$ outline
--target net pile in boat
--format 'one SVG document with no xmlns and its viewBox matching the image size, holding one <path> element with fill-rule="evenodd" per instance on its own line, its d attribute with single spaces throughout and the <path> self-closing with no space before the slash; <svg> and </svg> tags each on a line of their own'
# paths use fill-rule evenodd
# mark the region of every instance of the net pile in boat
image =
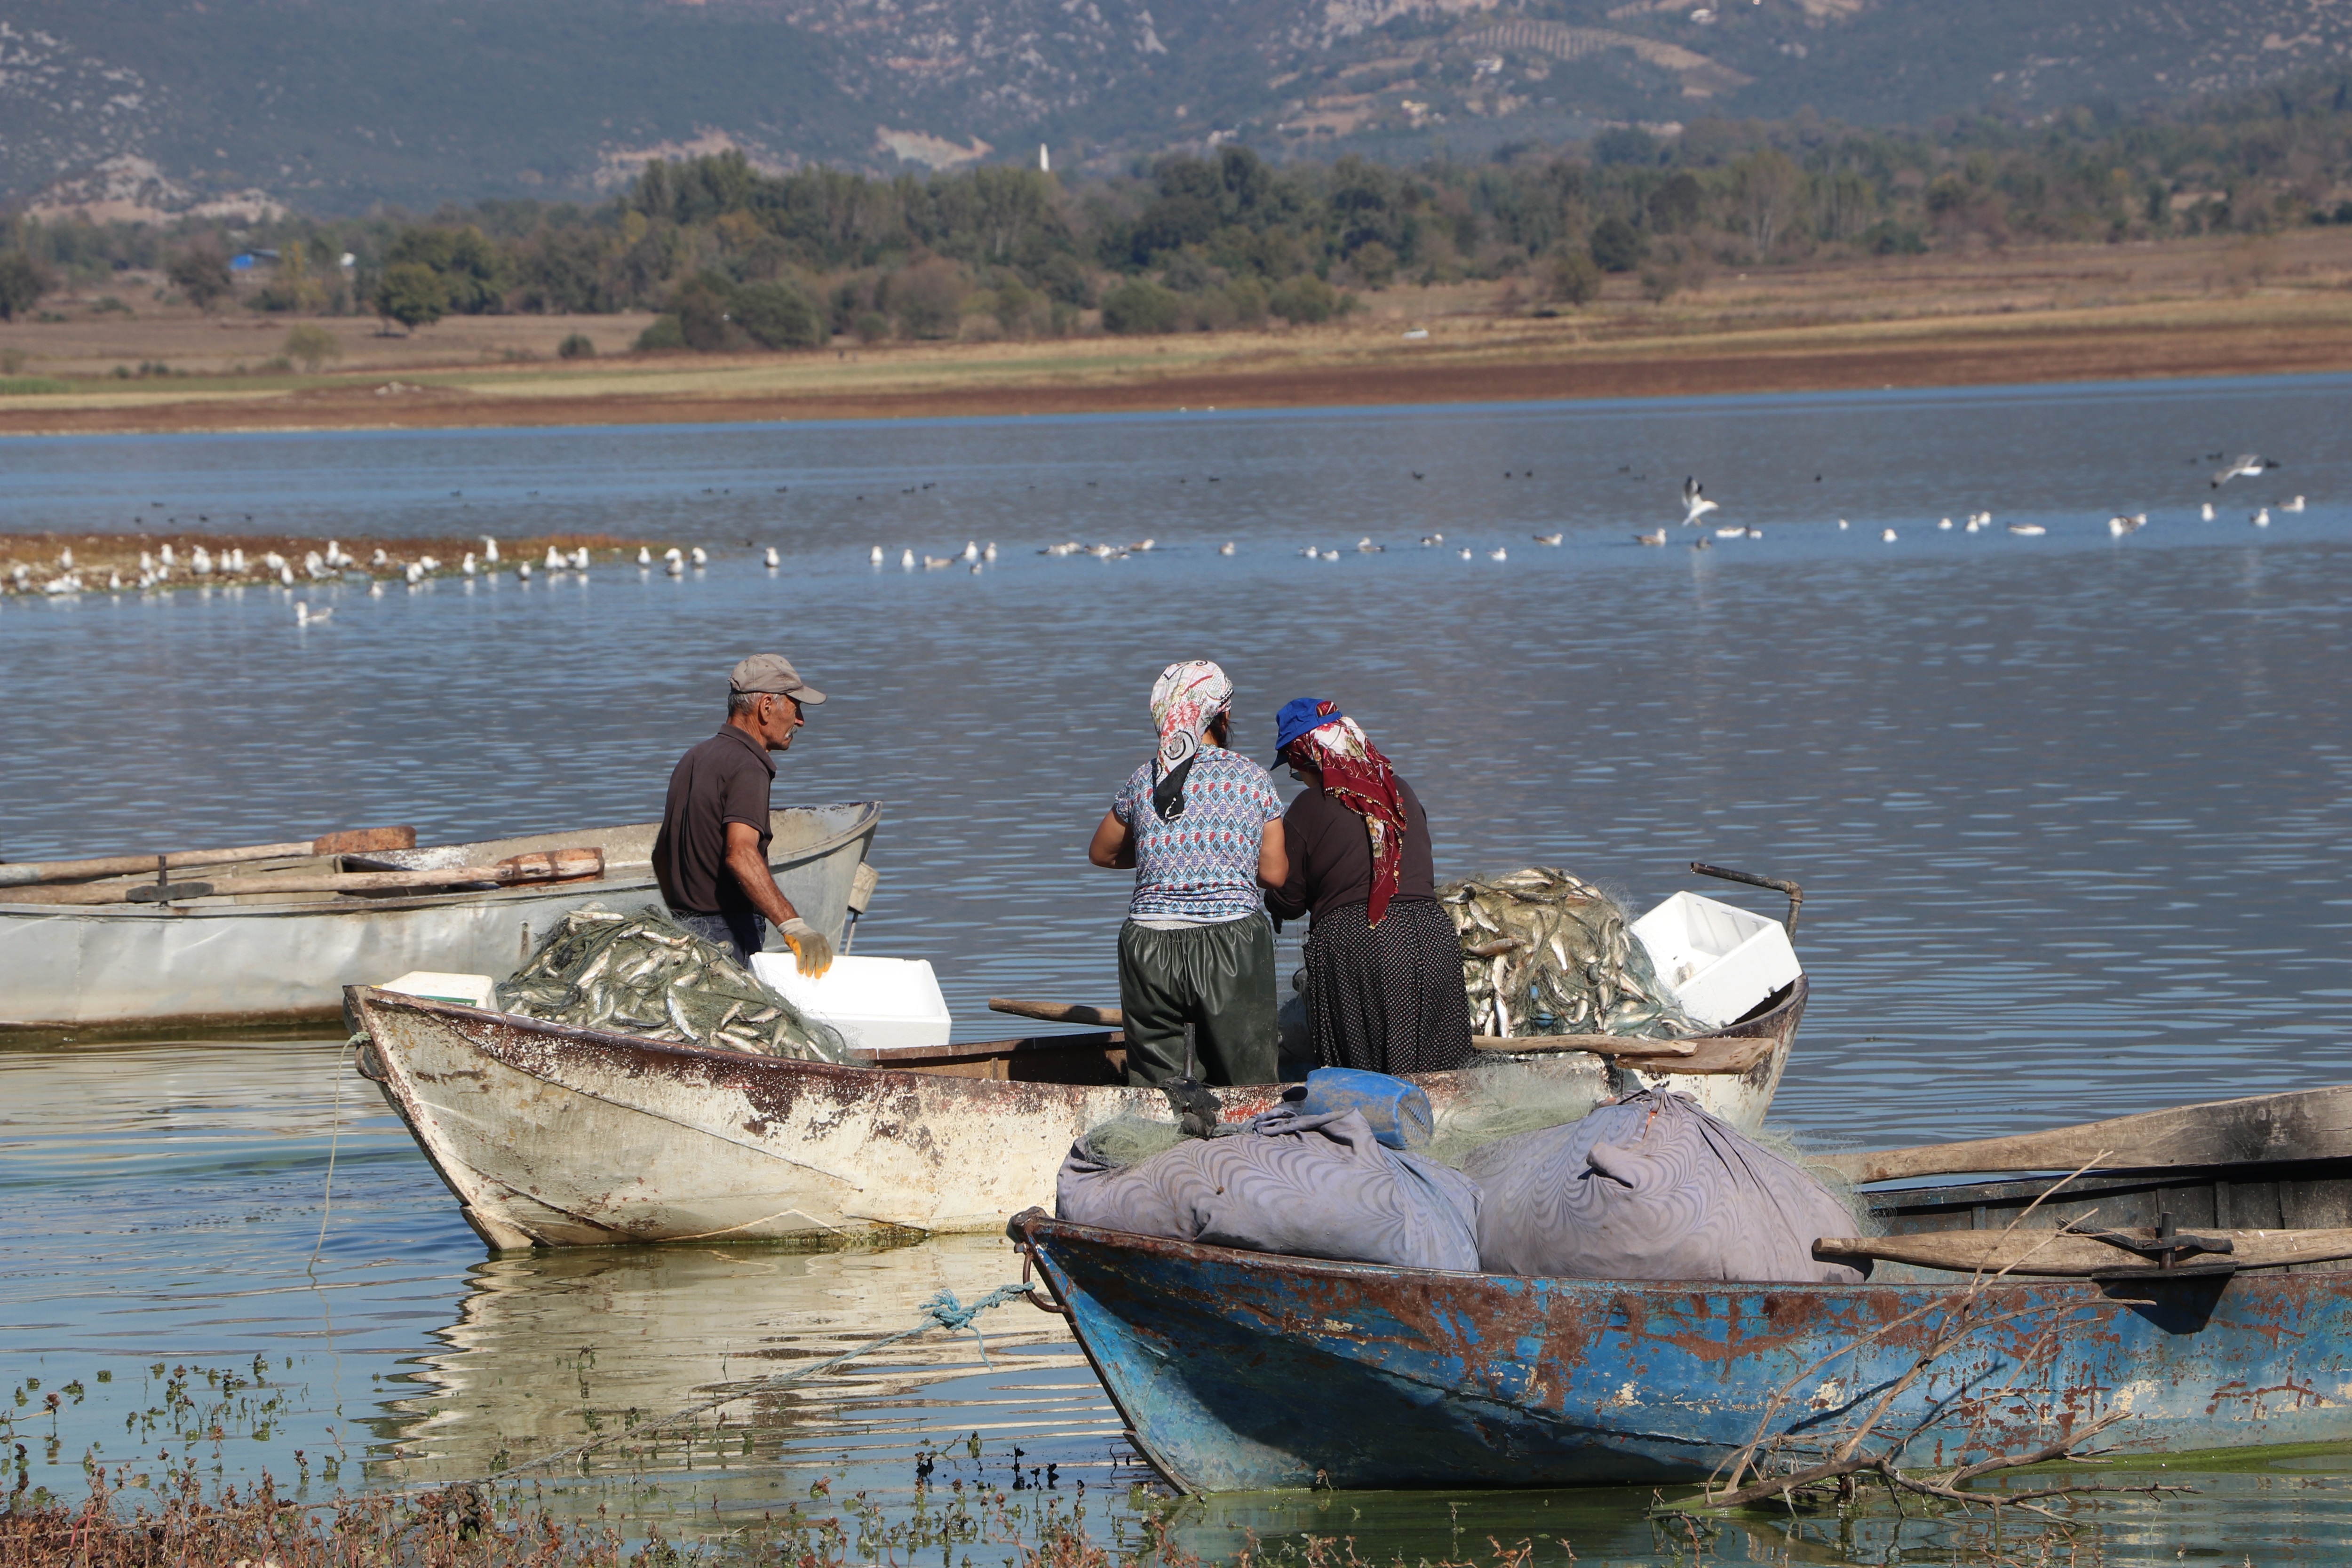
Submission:
<svg viewBox="0 0 2352 1568">
<path fill-rule="evenodd" d="M 592 904 L 572 910 L 538 952 L 496 991 L 501 1009 L 550 1022 L 749 1053 L 837 1062 L 848 1059 L 839 1032 L 803 1015 L 761 983 L 727 951 L 680 928 L 655 905 L 628 916 Z"/>
<path fill-rule="evenodd" d="M 1493 877 L 1473 878 L 1443 885 L 1437 894 L 1460 934 L 1473 1031 L 1504 1037 L 1591 1033 L 1656 1039 L 1706 1034 L 1707 1028 L 1681 1009 L 1654 973 L 1647 952 L 1633 934 L 1624 910 L 1610 896 L 1562 870 L 1533 867 Z"/>
</svg>

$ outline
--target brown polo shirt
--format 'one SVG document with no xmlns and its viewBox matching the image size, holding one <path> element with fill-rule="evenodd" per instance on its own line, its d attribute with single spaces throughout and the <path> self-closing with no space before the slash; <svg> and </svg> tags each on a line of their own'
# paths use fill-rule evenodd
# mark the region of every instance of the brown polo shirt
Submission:
<svg viewBox="0 0 2352 1568">
<path fill-rule="evenodd" d="M 763 861 L 772 837 L 769 802 L 775 764 L 767 752 L 740 730 L 730 725 L 688 750 L 675 767 L 668 787 L 663 823 L 653 846 L 654 869 L 666 902 L 674 909 L 702 914 L 741 913 L 756 910 L 726 865 L 726 824 L 738 821 L 755 827 Z"/>
</svg>

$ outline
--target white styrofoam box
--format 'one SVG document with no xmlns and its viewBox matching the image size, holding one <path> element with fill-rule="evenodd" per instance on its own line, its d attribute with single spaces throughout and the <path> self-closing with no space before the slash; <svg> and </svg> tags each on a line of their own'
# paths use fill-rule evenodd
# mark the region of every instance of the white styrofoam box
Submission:
<svg viewBox="0 0 2352 1568">
<path fill-rule="evenodd" d="M 1644 914 L 1630 928 L 1648 952 L 1659 979 L 1667 985 L 1683 1009 L 1712 1028 L 1731 1023 L 1801 974 L 1801 968 L 1780 921 L 1682 890 Z"/>
<path fill-rule="evenodd" d="M 946 1045 L 950 1038 L 951 1017 L 929 961 L 838 955 L 822 977 L 803 976 L 790 950 L 753 953 L 751 965 L 756 976 L 807 1016 L 837 1028 L 850 1046 L 868 1050 Z"/>
<path fill-rule="evenodd" d="M 493 982 L 489 975 L 415 971 L 383 984 L 378 989 L 434 1000 L 467 1005 L 488 1010 L 497 1010 Z"/>
</svg>

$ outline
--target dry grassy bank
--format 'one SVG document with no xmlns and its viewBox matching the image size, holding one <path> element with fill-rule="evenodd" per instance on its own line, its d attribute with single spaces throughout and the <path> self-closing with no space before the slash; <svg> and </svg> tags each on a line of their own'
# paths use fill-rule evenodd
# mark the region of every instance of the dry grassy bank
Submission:
<svg viewBox="0 0 2352 1568">
<path fill-rule="evenodd" d="M 1519 282 L 1397 288 L 1367 296 L 1361 311 L 1324 327 L 1173 336 L 849 346 L 785 354 L 639 355 L 626 352 L 648 317 L 455 317 L 405 337 L 383 337 L 373 320 L 329 319 L 343 354 L 320 374 L 264 371 L 292 323 L 286 318 L 64 310 L 67 321 L 0 324 L 0 348 L 17 378 L 56 378 L 63 388 L 0 395 L 0 433 L 713 421 L 1600 396 L 2322 371 L 2352 368 L 2352 229 L 2326 226 L 2263 238 L 2023 247 L 1995 254 L 1845 260 L 1712 275 L 1662 304 L 1642 300 L 1633 279 L 1612 279 L 1601 300 L 1581 310 L 1540 314 Z M 576 331 L 596 343 L 595 358 L 557 360 L 556 344 Z M 117 376 L 113 369 L 161 363 L 171 374 Z"/>
</svg>

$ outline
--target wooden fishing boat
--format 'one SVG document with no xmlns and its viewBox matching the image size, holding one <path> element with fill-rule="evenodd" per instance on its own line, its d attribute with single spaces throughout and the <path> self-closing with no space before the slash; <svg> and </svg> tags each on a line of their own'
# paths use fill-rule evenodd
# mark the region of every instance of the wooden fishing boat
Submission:
<svg viewBox="0 0 2352 1568">
<path fill-rule="evenodd" d="M 649 858 L 658 823 L 641 823 L 362 855 L 292 855 L 237 864 L 219 893 L 157 901 L 54 902 L 58 890 L 0 889 L 0 1028 L 74 1030 L 78 1038 L 171 1028 L 333 1019 L 346 985 L 383 981 L 418 968 L 509 976 L 571 910 L 593 901 L 625 910 L 659 898 Z M 770 859 L 779 884 L 806 919 L 840 942 L 849 918 L 854 886 L 879 822 L 880 805 L 867 802 L 775 810 Z M 603 851 L 601 876 L 453 889 L 354 885 L 418 873 L 586 847 Z M 93 881 L 70 896 L 107 898 L 157 892 L 152 875 Z"/>
<path fill-rule="evenodd" d="M 1192 1493 L 1296 1488 L 1526 1487 L 1702 1481 L 1763 1433 L 1785 1468 L 1822 1453 L 1891 1389 L 1895 1398 L 1874 1431 L 1903 1466 L 1953 1466 L 2032 1447 L 2113 1415 L 2096 1447 L 2140 1454 L 2352 1439 L 2352 1140 L 2344 1136 L 2352 1088 L 2209 1105 L 2044 1134 L 1852 1160 L 1976 1172 L 2141 1161 L 2170 1143 L 2199 1162 L 1870 1192 L 1868 1201 L 1888 1235 L 1817 1242 L 1820 1257 L 1882 1262 L 1862 1285 L 1549 1279 L 1416 1270 L 1252 1254 L 1067 1225 L 1032 1210 L 1012 1226 L 1145 1455 L 1170 1483 Z M 1950 1342 L 1927 1375 L 1897 1387 L 1932 1340 L 1964 1306 L 1978 1327 Z"/>
<path fill-rule="evenodd" d="M 856 1066 L 806 1062 L 635 1038 L 352 986 L 346 1005 L 352 1030 L 366 1036 L 358 1070 L 376 1082 L 491 1248 L 684 1240 L 842 1240 L 915 1233 L 993 1231 L 1027 1205 L 1053 1200 L 1055 1173 L 1079 1134 L 1119 1115 L 1171 1120 L 1164 1095 L 1125 1086 L 1123 1037 L 1109 1031 L 863 1053 Z M 1676 1056 L 1659 1041 L 1619 1040 L 1537 1050 L 1526 1040 L 1472 1068 L 1416 1078 L 1431 1096 L 1440 1137 L 1490 1118 L 1512 1127 L 1573 1119 L 1608 1095 L 1646 1081 L 1687 1091 L 1718 1115 L 1751 1128 L 1760 1122 L 1792 1045 L 1806 994 L 1801 978 L 1749 1018 Z M 1282 1086 L 1220 1089 L 1227 1120 L 1270 1109 Z"/>
</svg>

